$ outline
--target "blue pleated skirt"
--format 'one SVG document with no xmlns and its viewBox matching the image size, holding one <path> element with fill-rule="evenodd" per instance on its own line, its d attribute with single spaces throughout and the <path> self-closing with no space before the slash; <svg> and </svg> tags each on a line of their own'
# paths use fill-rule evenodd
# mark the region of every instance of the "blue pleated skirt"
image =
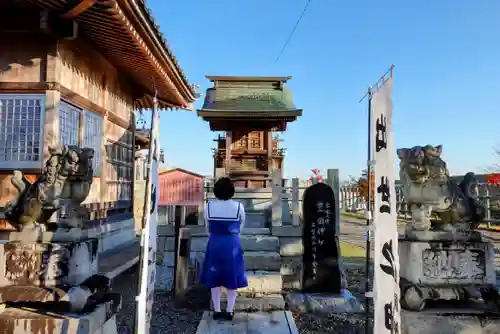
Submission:
<svg viewBox="0 0 500 334">
<path fill-rule="evenodd" d="M 233 290 L 248 286 L 248 282 L 245 273 L 245 266 L 239 236 L 238 234 L 230 234 L 228 235 L 211 235 L 208 242 L 200 280 L 200 283 L 206 286 L 207 288 L 222 287 Z"/>
</svg>

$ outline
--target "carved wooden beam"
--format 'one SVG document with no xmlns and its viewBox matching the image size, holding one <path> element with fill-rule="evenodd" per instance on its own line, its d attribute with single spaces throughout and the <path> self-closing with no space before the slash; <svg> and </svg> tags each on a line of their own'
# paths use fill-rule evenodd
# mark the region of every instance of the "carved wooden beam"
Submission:
<svg viewBox="0 0 500 334">
<path fill-rule="evenodd" d="M 80 15 L 89 9 L 95 4 L 99 1 L 96 0 L 82 0 L 81 2 L 71 9 L 60 16 L 63 19 L 72 19 Z"/>
</svg>

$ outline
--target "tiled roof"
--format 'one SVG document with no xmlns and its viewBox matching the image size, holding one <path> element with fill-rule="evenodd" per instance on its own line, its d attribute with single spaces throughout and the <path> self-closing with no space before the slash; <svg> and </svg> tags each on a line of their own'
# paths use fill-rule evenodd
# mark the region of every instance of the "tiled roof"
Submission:
<svg viewBox="0 0 500 334">
<path fill-rule="evenodd" d="M 248 111 L 280 111 L 297 110 L 293 101 L 293 96 L 291 90 L 287 88 L 279 89 L 260 88 L 256 87 L 249 88 L 241 87 L 222 87 L 218 88 L 208 88 L 203 107 L 204 110 Z"/>
</svg>

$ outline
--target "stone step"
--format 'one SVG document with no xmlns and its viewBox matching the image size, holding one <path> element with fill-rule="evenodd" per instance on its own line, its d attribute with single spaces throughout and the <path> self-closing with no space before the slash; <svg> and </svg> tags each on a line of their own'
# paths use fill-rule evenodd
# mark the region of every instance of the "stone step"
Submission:
<svg viewBox="0 0 500 334">
<path fill-rule="evenodd" d="M 250 227 L 246 227 L 242 230 L 241 234 L 244 235 L 271 235 L 271 229 L 269 228 L 258 228 Z"/>
<path fill-rule="evenodd" d="M 238 297 L 234 306 L 234 312 L 257 312 L 262 311 L 267 312 L 285 309 L 285 301 L 282 295 L 278 294 L 274 294 L 276 295 L 271 295 L 253 298 L 249 297 L 240 296 Z M 224 294 L 221 299 L 221 310 L 226 310 L 227 306 L 227 298 Z"/>
<path fill-rule="evenodd" d="M 277 271 L 281 271 L 281 258 L 278 252 L 260 252 L 250 251 L 248 252 L 244 252 L 244 258 L 246 270 Z"/>
<path fill-rule="evenodd" d="M 240 296 L 251 297 L 259 297 L 267 295 L 274 295 L 282 293 L 282 277 L 279 271 L 246 271 L 246 274 L 248 282 L 248 286 L 244 288 L 238 289 L 238 293 Z"/>
<path fill-rule="evenodd" d="M 240 239 L 241 247 L 244 252 L 251 251 L 274 252 L 279 252 L 279 238 L 274 236 L 258 235 L 241 235 Z"/>
<path fill-rule="evenodd" d="M 278 237 L 274 236 L 264 235 L 241 235 L 240 238 L 241 246 L 244 252 L 249 251 L 277 252 L 279 249 L 279 241 Z M 207 243 L 208 241 L 208 237 L 197 237 L 191 239 L 191 251 L 196 252 L 205 252 Z"/>
<path fill-rule="evenodd" d="M 246 219 L 245 226 L 251 228 L 265 228 L 268 226 L 268 222 L 267 213 L 263 211 L 253 211 L 251 212 L 247 212 L 246 215 Z"/>
</svg>

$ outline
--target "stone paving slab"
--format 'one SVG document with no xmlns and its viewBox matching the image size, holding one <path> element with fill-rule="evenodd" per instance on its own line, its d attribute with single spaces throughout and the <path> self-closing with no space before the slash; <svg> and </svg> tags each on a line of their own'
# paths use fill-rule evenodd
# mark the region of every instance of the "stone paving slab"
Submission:
<svg viewBox="0 0 500 334">
<path fill-rule="evenodd" d="M 197 330 L 196 334 L 259 334 L 263 333 L 284 334 L 299 334 L 291 313 L 288 311 L 263 312 L 249 313 L 236 313 L 232 322 L 226 321 L 216 321 L 212 319 L 213 312 L 206 311 L 204 313 Z"/>
</svg>

